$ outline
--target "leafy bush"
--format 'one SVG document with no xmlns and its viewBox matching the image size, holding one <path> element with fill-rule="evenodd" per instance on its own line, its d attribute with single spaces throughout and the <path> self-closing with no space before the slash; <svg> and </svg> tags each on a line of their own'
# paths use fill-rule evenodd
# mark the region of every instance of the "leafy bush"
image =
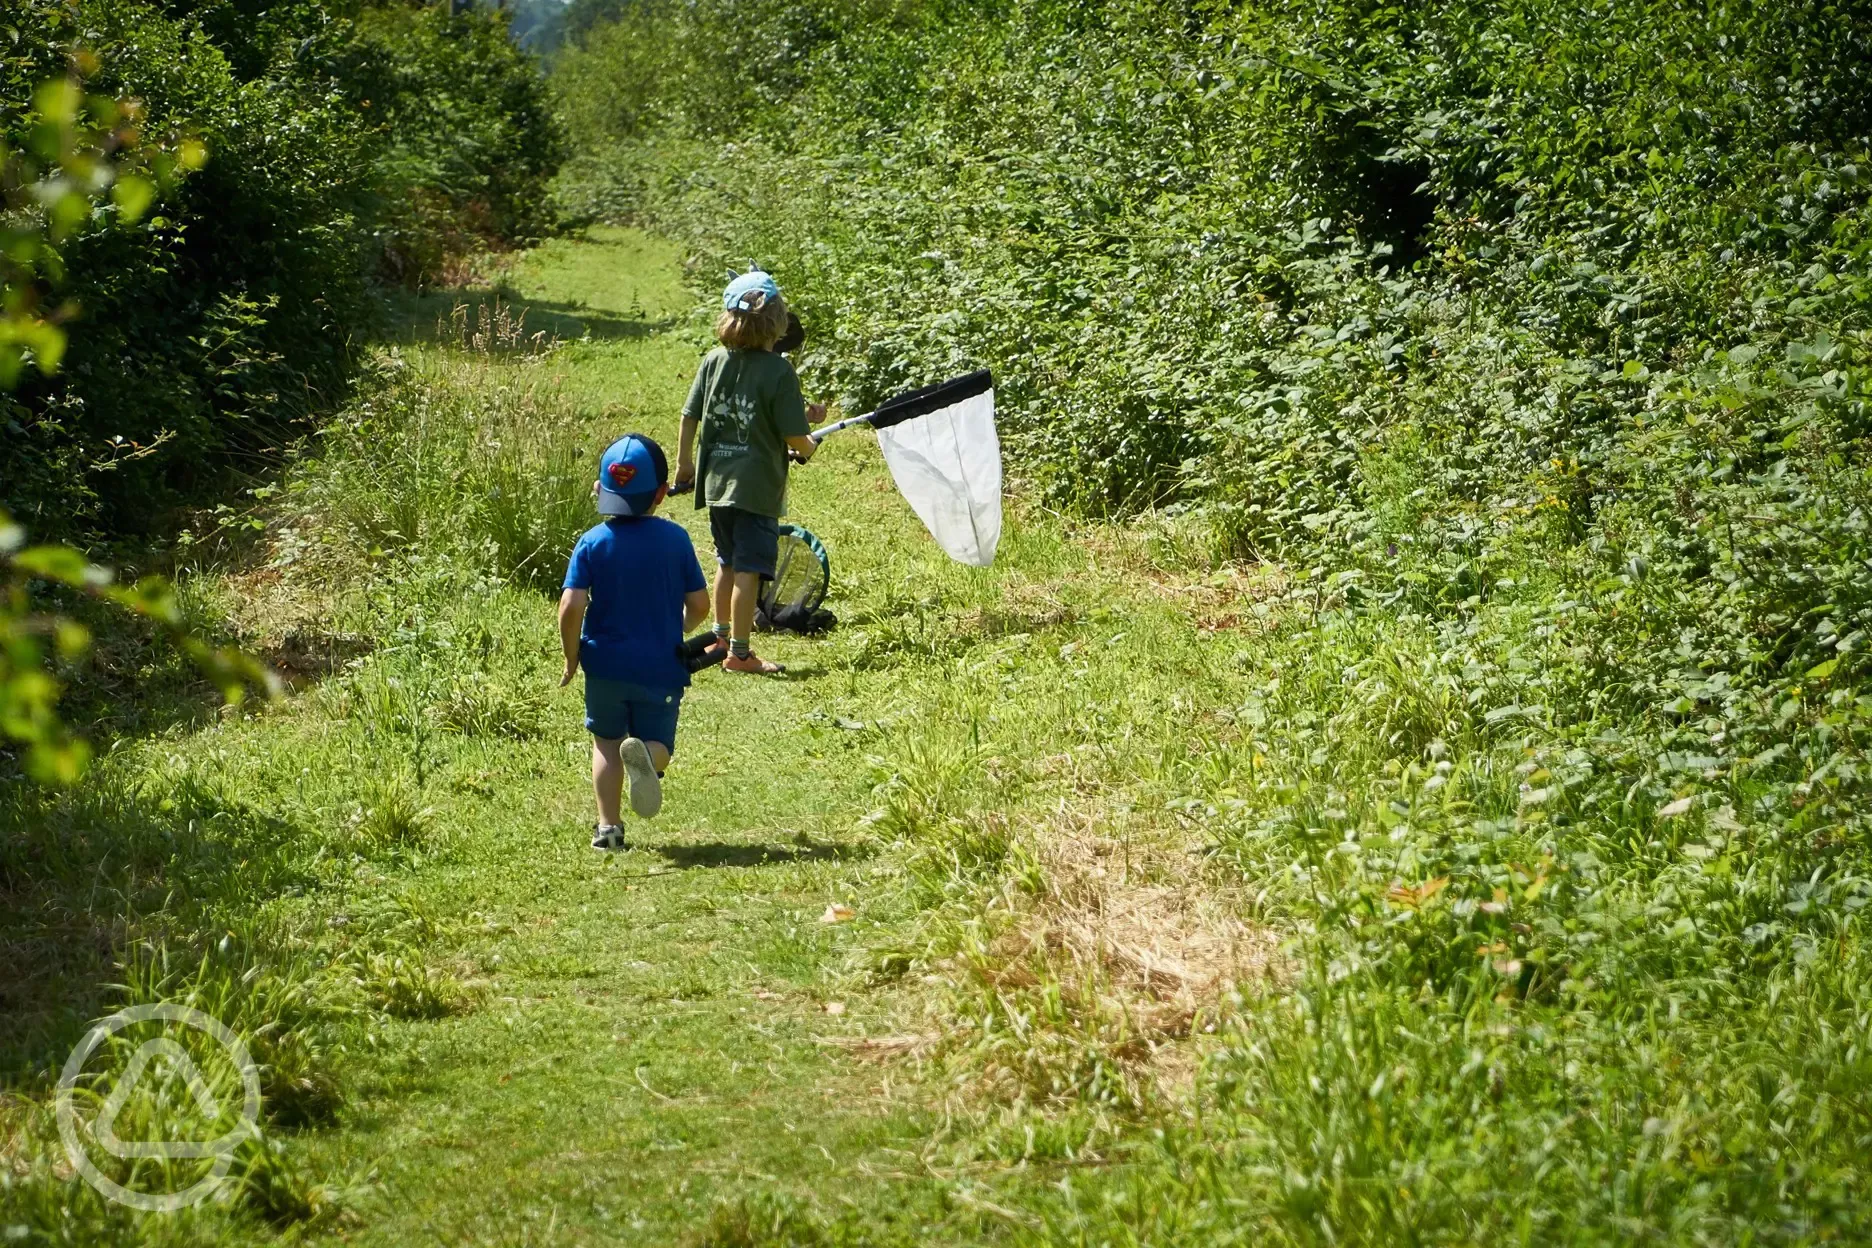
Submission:
<svg viewBox="0 0 1872 1248">
<path fill-rule="evenodd" d="M 374 163 L 372 211 L 385 272 L 408 285 L 447 284 L 456 280 L 463 258 L 490 245 L 504 247 L 540 239 L 553 227 L 546 189 L 563 156 L 563 143 L 535 64 L 511 41 L 498 14 L 451 15 L 448 6 L 379 5 L 361 9 L 349 40 L 333 50 L 329 71 L 351 105 L 381 121 Z"/>
<path fill-rule="evenodd" d="M 1795 11 L 1726 15 L 1684 45 L 1686 18 L 1673 3 L 1603 13 L 1529 4 L 1439 6 L 1414 13 L 1297 4 L 1173 21 L 1148 5 L 1023 5 L 1003 17 L 912 6 L 879 23 L 863 5 L 646 8 L 567 53 L 555 76 L 587 155 L 567 189 L 591 211 L 649 214 L 730 259 L 751 253 L 776 264 L 812 314 L 815 363 L 857 403 L 968 362 L 992 363 L 1020 461 L 1053 493 L 1096 508 L 1181 499 L 1209 503 L 1236 548 L 1277 548 L 1315 533 L 1353 482 L 1359 451 L 1380 431 L 1421 423 L 1468 493 L 1513 490 L 1556 449 L 1602 458 L 1611 414 L 1646 405 L 1621 368 L 1686 364 L 1814 308 L 1791 284 L 1817 259 L 1828 308 L 1857 306 L 1842 266 L 1861 227 L 1863 159 L 1850 122 L 1864 88 L 1857 33 Z M 1576 127 L 1578 103 L 1617 96 L 1621 109 L 1606 126 Z M 1482 413 L 1498 413 L 1502 429 L 1472 429 Z"/>
<path fill-rule="evenodd" d="M 92 51 L 101 65 L 93 89 L 139 102 L 148 127 L 188 131 L 209 150 L 208 163 L 135 226 L 90 232 L 64 248 L 65 293 L 83 319 L 58 376 L 30 382 L 13 396 L 7 414 L 18 432 L 0 452 L 6 500 L 21 520 L 43 534 L 69 534 L 101 523 L 118 536 L 147 531 L 179 493 L 200 482 L 216 455 L 260 449 L 316 393 L 340 386 L 346 366 L 344 323 L 364 317 L 363 242 L 346 231 L 361 189 L 355 134 L 334 111 L 306 113 L 290 95 L 244 82 L 201 32 L 133 4 L 97 4 L 79 11 L 74 30 L 48 19 L 31 45 L 49 59 L 74 40 Z M 22 75 L 7 85 L 5 129 L 18 133 L 35 123 Z"/>
<path fill-rule="evenodd" d="M 36 1 L 8 20 L 19 50 L 0 70 L 0 143 L 26 144 L 48 124 L 39 85 L 62 75 L 75 47 L 95 98 L 121 102 L 118 132 L 172 137 L 183 154 L 206 152 L 206 165 L 188 178 L 131 181 L 142 204 L 119 202 L 96 213 L 103 226 L 76 233 L 57 250 L 60 317 L 79 326 L 57 376 L 30 378 L 0 408 L 10 433 L 0 446 L 0 504 L 42 536 L 160 537 L 180 504 L 226 486 L 226 472 L 276 448 L 298 423 L 342 398 L 356 363 L 355 346 L 378 321 L 370 280 L 379 272 L 414 284 L 447 276 L 466 251 L 538 237 L 549 225 L 543 189 L 561 154 L 533 65 L 508 42 L 498 17 L 348 0 L 160 5 L 132 0 L 91 0 L 77 7 Z M 32 279 L 7 270 L 8 305 L 32 295 Z"/>
</svg>

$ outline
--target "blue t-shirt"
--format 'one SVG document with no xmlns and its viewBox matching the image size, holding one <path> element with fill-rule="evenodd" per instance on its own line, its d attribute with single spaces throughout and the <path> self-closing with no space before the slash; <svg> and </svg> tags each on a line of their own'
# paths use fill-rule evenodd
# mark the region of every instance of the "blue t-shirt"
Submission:
<svg viewBox="0 0 1872 1248">
<path fill-rule="evenodd" d="M 681 526 L 660 517 L 617 518 L 598 524 L 582 536 L 571 554 L 563 587 L 589 591 L 590 600 L 581 631 L 580 661 L 588 675 L 633 683 L 654 691 L 680 690 L 690 683 L 688 671 L 678 652 L 681 645 L 685 595 L 707 587 L 691 539 Z"/>
</svg>

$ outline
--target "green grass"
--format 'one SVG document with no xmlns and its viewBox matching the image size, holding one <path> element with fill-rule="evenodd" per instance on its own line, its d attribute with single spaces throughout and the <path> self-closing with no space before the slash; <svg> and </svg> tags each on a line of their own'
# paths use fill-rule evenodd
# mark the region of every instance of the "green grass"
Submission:
<svg viewBox="0 0 1872 1248">
<path fill-rule="evenodd" d="M 683 285 L 679 251 L 672 243 L 638 231 L 599 226 L 576 240 L 554 239 L 502 266 L 490 287 L 433 292 L 404 300 L 396 310 L 394 339 L 421 347 L 441 341 L 455 344 L 480 329 L 484 308 L 492 324 L 497 310 L 506 310 L 513 337 L 526 341 L 539 333 L 562 344 L 544 369 L 559 394 L 589 419 L 627 422 L 655 417 L 659 429 L 667 429 L 666 414 L 680 407 L 706 334 L 707 312 Z"/>
<path fill-rule="evenodd" d="M 512 295 L 666 327 L 537 347 L 411 338 L 270 500 L 262 545 L 214 544 L 186 588 L 194 609 L 289 665 L 300 690 L 281 704 L 218 716 L 172 712 L 107 752 L 80 792 L 0 794 L 0 941 L 20 952 L 6 995 L 0 1226 L 29 1242 L 241 1242 L 277 1235 L 363 1242 L 739 1244 L 1847 1242 L 1863 1239 L 1867 1009 L 1857 875 L 1789 874 L 1842 835 L 1817 783 L 1801 825 L 1775 819 L 1748 765 L 1662 752 L 1615 711 L 1560 728 L 1523 709 L 1572 697 L 1548 651 L 1573 639 L 1509 593 L 1456 624 L 1356 603 L 1353 583 L 1203 563 L 1201 530 L 1160 516 L 1122 527 L 1074 524 L 1016 501 L 994 569 L 948 563 L 899 499 L 871 439 L 841 436 L 795 478 L 793 509 L 831 548 L 838 631 L 762 643 L 791 670 L 774 682 L 703 674 L 687 701 L 664 813 L 621 855 L 595 855 L 578 688 L 558 690 L 550 576 L 523 536 L 576 531 L 583 465 L 624 426 L 669 439 L 699 344 L 670 249 L 621 230 L 523 256 L 508 273 Z M 266 1067 L 266 1141 L 243 1152 L 225 1205 L 140 1221 L 105 1207 L 60 1168 L 47 1090 L 85 1022 L 128 1000 L 192 1000 L 250 1035 Z M 698 512 L 671 510 L 707 548 Z"/>
<path fill-rule="evenodd" d="M 872 442 L 847 436 L 798 476 L 793 511 L 832 547 L 842 628 L 823 641 L 774 637 L 762 645 L 791 670 L 773 682 L 705 674 L 687 701 L 664 814 L 621 856 L 595 855 L 578 687 L 558 691 L 550 585 L 507 549 L 491 483 L 585 461 L 625 426 L 668 440 L 698 352 L 679 329 L 582 335 L 543 357 L 524 344 L 481 351 L 416 334 L 379 383 L 286 478 L 266 546 L 197 572 L 189 590 L 257 650 L 297 659 L 300 692 L 280 704 L 121 742 L 76 795 L 18 795 L 9 816 L 22 844 L 60 848 L 55 871 L 25 848 L 9 865 L 7 932 L 27 944 L 51 916 L 88 934 L 61 945 L 65 974 L 18 990 L 40 1021 L 7 1060 L 16 1178 L 0 1221 L 56 1240 L 61 1219 L 107 1238 L 242 1240 L 277 1224 L 337 1230 L 356 1242 L 720 1242 L 990 1241 L 1015 1225 L 970 1194 L 1026 1175 L 958 1140 L 940 1098 L 914 1094 L 914 1071 L 856 1062 L 829 1039 L 895 1031 L 924 996 L 920 873 L 875 821 L 903 784 L 889 756 L 916 743 L 920 723 L 955 712 L 953 677 L 994 652 L 988 671 L 1079 610 L 1008 605 L 1009 590 L 1086 563 L 1051 527 L 1010 526 L 1001 573 L 950 566 L 894 492 Z M 44 1102 L 57 1065 L 85 1022 L 126 999 L 174 998 L 173 982 L 113 970 L 135 938 L 184 966 L 230 927 L 263 975 L 209 972 L 217 993 L 191 992 L 259 1028 L 271 981 L 304 982 L 304 1018 L 280 1047 L 267 1125 L 292 1174 L 249 1165 L 246 1195 L 231 1207 L 138 1222 L 114 1216 L 58 1170 Z M 510 274 L 516 313 L 531 295 L 604 323 L 680 327 L 687 311 L 668 249 L 635 233 L 608 231 L 526 256 Z M 75 811 L 99 804 L 135 832 L 129 868 Z M 567 546 L 584 519 L 561 520 L 558 497 L 538 491 L 512 506 L 519 523 L 562 523 Z M 820 923 L 833 902 L 854 906 L 854 922 Z M 699 512 L 672 508 L 707 550 Z"/>
</svg>

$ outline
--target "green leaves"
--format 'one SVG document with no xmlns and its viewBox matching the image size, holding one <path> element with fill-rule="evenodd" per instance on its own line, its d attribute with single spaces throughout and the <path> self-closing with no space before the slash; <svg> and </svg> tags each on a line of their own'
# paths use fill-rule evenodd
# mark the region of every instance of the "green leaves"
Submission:
<svg viewBox="0 0 1872 1248">
<path fill-rule="evenodd" d="M 56 582 L 79 590 L 100 589 L 109 584 L 111 577 L 107 570 L 88 563 L 78 552 L 64 546 L 35 546 L 20 551 L 11 557 L 11 565 L 17 573 Z"/>
<path fill-rule="evenodd" d="M 18 386 L 28 363 L 35 364 L 40 372 L 48 375 L 56 371 L 63 358 L 67 343 L 65 332 L 58 326 L 24 312 L 0 312 L 0 393 Z M 22 308 L 30 306 L 29 300 L 21 299 L 16 304 Z"/>
<path fill-rule="evenodd" d="M 132 175 L 119 178 L 112 188 L 112 197 L 124 222 L 133 224 L 139 220 L 155 200 L 157 193 L 157 186 L 147 179 Z"/>
<path fill-rule="evenodd" d="M 201 146 L 145 144 L 138 128 L 142 104 L 87 93 L 75 72 L 37 84 L 18 148 L 9 147 L 0 133 L 0 186 L 4 186 L 4 213 L 0 215 L 0 392 L 17 388 L 29 362 L 45 375 L 57 373 L 65 354 L 67 307 L 44 308 L 50 295 L 66 280 L 62 246 L 93 228 L 136 224 L 162 192 L 172 188 L 180 169 L 200 165 Z M 96 58 L 87 54 L 74 59 L 79 68 L 96 69 Z M 106 202 L 114 206 L 114 214 L 101 211 Z"/>
<path fill-rule="evenodd" d="M 70 618 L 41 609 L 39 583 L 50 584 L 97 599 L 155 622 L 219 689 L 227 703 L 239 703 L 251 689 L 273 697 L 279 690 L 278 678 L 258 660 L 234 648 L 211 645 L 194 634 L 167 580 L 149 576 L 128 587 L 115 586 L 110 570 L 90 563 L 77 551 L 61 545 L 24 546 L 25 532 L 0 510 L 0 740 L 23 747 L 26 773 L 41 783 L 60 785 L 77 781 L 89 763 L 90 746 L 72 734 L 56 712 L 62 688 L 48 667 L 52 659 L 69 664 L 82 659 L 90 647 L 90 631 Z"/>
<path fill-rule="evenodd" d="M 690 243 L 704 274 L 748 254 L 770 261 L 810 328 L 805 380 L 854 404 L 967 365 L 992 365 L 1010 468 L 1046 506 L 1137 517 L 1180 561 L 1257 563 L 1277 582 L 1216 649 L 1257 684 L 1184 806 L 1266 916 L 1291 924 L 1296 972 L 1213 1061 L 1199 1127 L 1103 1212 L 1076 1187 L 1068 1240 L 1369 1240 L 1866 1238 L 1862 1131 L 1832 1107 L 1863 1095 L 1864 909 L 1872 892 L 1872 691 L 1855 656 L 1872 636 L 1872 246 L 1863 26 L 1802 6 L 1564 5 L 1546 0 L 1377 8 L 1334 1 L 1188 9 L 1124 2 L 926 10 L 889 39 L 852 0 L 785 6 L 701 0 L 677 9 L 637 6 L 562 61 L 557 81 L 591 154 L 568 186 L 590 212 L 655 222 Z M 804 15 L 811 55 L 758 94 L 716 89 L 753 40 Z"/>
<path fill-rule="evenodd" d="M 162 530 L 225 483 L 224 469 L 291 442 L 346 392 L 383 306 L 369 288 L 379 279 L 453 282 L 468 254 L 540 237 L 553 225 L 544 196 L 564 146 L 535 61 L 513 46 L 493 5 L 453 15 L 450 6 L 323 0 L 199 7 L 99 0 L 17 0 L 0 19 L 0 161 L 5 199 L 0 232 L 0 499 L 49 539 Z"/>
</svg>

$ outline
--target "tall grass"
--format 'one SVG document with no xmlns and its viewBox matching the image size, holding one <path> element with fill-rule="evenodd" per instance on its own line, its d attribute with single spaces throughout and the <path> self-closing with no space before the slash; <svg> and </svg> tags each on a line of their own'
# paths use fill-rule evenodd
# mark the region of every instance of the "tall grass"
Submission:
<svg viewBox="0 0 1872 1248">
<path fill-rule="evenodd" d="M 455 976 L 433 967 L 401 921 L 329 925 L 324 890 L 344 884 L 368 859 L 396 863 L 424 839 L 427 812 L 410 810 L 408 795 L 319 749 L 293 753 L 293 786 L 281 786 L 277 758 L 192 762 L 130 744 L 101 759 L 79 791 L 9 791 L 0 803 L 0 940 L 29 960 L 0 983 L 8 1019 L 0 1055 L 8 1165 L 0 1174 L 0 1225 L 22 1242 L 228 1242 L 270 1225 L 305 1227 L 339 1216 L 345 1184 L 305 1168 L 289 1133 L 335 1125 L 352 1097 L 346 1050 L 376 1015 L 429 1019 L 466 1008 L 472 999 Z M 124 1007 L 158 1002 L 185 1005 L 218 1020 L 238 1035 L 258 1069 L 262 1099 L 258 1133 L 236 1152 L 224 1201 L 150 1225 L 123 1217 L 65 1164 L 49 1095 L 63 1061 L 92 1021 Z M 189 1097 L 132 1096 L 117 1129 L 123 1139 L 211 1139 L 233 1124 L 225 1117 L 241 1100 L 238 1078 L 215 1041 L 193 1053 L 223 1117 L 204 1123 Z M 88 1148 L 109 1176 L 144 1193 L 183 1190 L 205 1174 L 205 1161 L 114 1158 Z M 145 1025 L 119 1032 L 87 1064 L 75 1096 L 87 1121 L 115 1086 L 98 1075 L 123 1071 L 132 1049 L 160 1033 Z M 368 800 L 358 827 L 321 827 L 318 811 L 349 790 Z M 195 1032 L 169 1026 L 165 1039 L 201 1040 Z M 312 795 L 304 790 L 314 762 L 320 768 Z"/>
<path fill-rule="evenodd" d="M 1510 601 L 1475 613 L 1459 631 L 1340 604 L 1267 634 L 1248 668 L 1250 687 L 1229 713 L 1242 731 L 1202 764 L 1173 766 L 1168 780 L 1185 815 L 1261 894 L 1261 909 L 1299 933 L 1294 989 L 1250 996 L 1208 1059 L 1197 1119 L 1178 1130 L 1135 1186 L 1115 1185 L 1059 1217 L 1061 1238 L 1102 1239 L 1121 1227 L 1144 1242 L 1589 1243 L 1645 1238 L 1694 1243 L 1805 1243 L 1872 1234 L 1861 1191 L 1872 1132 L 1872 1063 L 1860 1038 L 1872 1010 L 1861 909 L 1872 888 L 1863 840 L 1833 821 L 1808 824 L 1782 804 L 1775 760 L 1738 758 L 1717 740 L 1688 750 L 1672 717 L 1594 716 L 1590 689 L 1556 678 L 1552 648 L 1571 645 Z"/>
<path fill-rule="evenodd" d="M 434 371 L 417 358 L 393 354 L 383 362 L 380 383 L 327 427 L 322 456 L 298 483 L 302 525 L 323 533 L 322 549 L 330 555 L 353 560 L 409 551 L 452 556 L 505 580 L 540 588 L 556 588 L 563 556 L 591 516 L 590 491 L 598 448 L 589 447 L 575 417 L 557 404 L 538 370 L 510 363 L 486 346 L 458 366 Z M 463 337 L 472 346 L 491 332 L 485 327 Z"/>
<path fill-rule="evenodd" d="M 285 610 L 286 628 L 361 639 L 308 698 L 250 712 L 264 722 L 198 725 L 214 744 L 201 748 L 120 740 L 74 790 L 0 790 L 0 944 L 24 955 L 0 986 L 0 1057 L 11 1159 L 0 1171 L 0 1229 L 27 1242 L 230 1242 L 273 1228 L 323 1226 L 342 1212 L 346 1184 L 308 1169 L 290 1132 L 336 1125 L 353 1096 L 346 1051 L 378 1018 L 435 1019 L 469 1008 L 476 999 L 456 975 L 431 964 L 434 930 L 413 930 L 395 915 L 360 922 L 342 908 L 353 888 L 451 853 L 458 838 L 434 816 L 435 776 L 455 737 L 533 737 L 544 717 L 540 588 L 556 584 L 565 552 L 589 519 L 589 468 L 574 425 L 527 363 L 551 347 L 499 312 L 464 325 L 456 367 L 390 354 L 377 378 L 327 431 L 323 456 L 300 463 L 270 504 L 273 567 L 241 574 L 203 600 L 203 608 L 237 606 L 256 649 L 275 644 L 272 596 L 306 594 L 320 603 L 317 615 Z M 240 1148 L 225 1200 L 154 1227 L 124 1221 L 64 1165 L 49 1100 L 60 1062 L 93 1019 L 144 1002 L 178 1002 L 210 1014 L 240 1035 L 261 1070 L 261 1134 Z M 138 1128 L 193 1139 L 185 1103 L 157 1100 L 139 1109 Z M 138 1161 L 137 1190 L 187 1187 L 201 1163 L 173 1163 L 167 1172 Z M 136 1041 L 131 1032 L 96 1064 Z"/>
</svg>

